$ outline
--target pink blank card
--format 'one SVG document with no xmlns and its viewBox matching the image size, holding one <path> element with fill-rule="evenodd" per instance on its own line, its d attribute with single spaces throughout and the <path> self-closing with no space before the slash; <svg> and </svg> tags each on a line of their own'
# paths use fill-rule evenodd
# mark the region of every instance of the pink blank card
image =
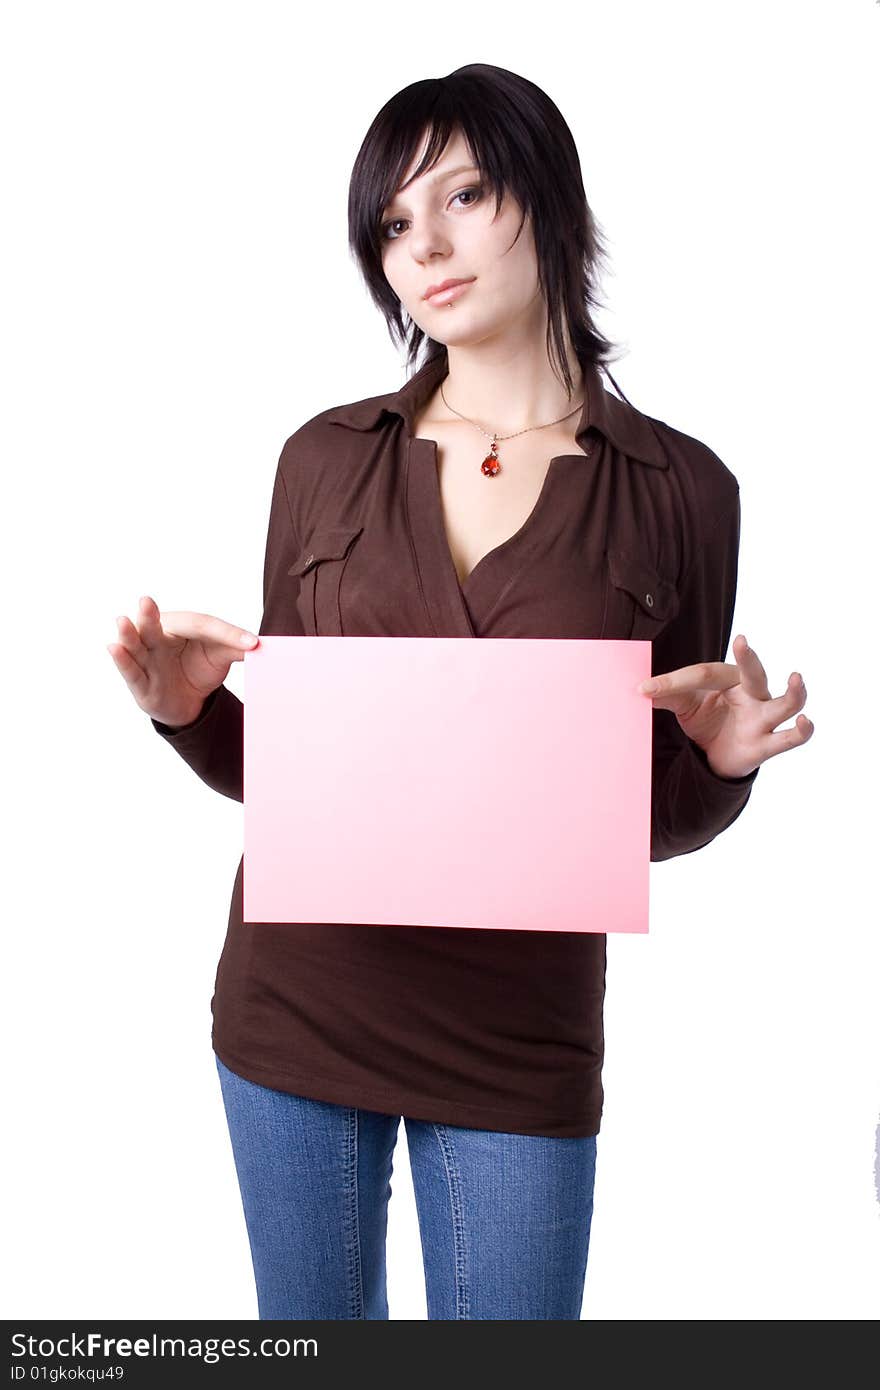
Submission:
<svg viewBox="0 0 880 1390">
<path fill-rule="evenodd" d="M 652 705 L 635 687 L 650 674 L 651 645 L 649 641 L 267 636 L 244 658 L 244 921 L 264 923 L 353 923 L 560 931 L 645 933 L 648 928 Z"/>
</svg>

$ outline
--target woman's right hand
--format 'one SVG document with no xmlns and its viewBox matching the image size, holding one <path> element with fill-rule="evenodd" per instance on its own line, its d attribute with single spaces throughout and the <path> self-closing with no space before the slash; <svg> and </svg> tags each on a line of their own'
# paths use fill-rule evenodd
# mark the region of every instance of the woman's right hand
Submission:
<svg viewBox="0 0 880 1390">
<path fill-rule="evenodd" d="M 260 639 L 246 630 L 209 615 L 185 611 L 160 612 L 154 601 L 147 596 L 140 598 L 136 623 L 124 616 L 116 618 L 120 639 L 107 648 L 139 707 L 159 723 L 174 726 L 189 724 L 197 718 L 208 695 L 223 683 L 233 662 L 243 659 L 245 652 L 254 648 Z"/>
</svg>

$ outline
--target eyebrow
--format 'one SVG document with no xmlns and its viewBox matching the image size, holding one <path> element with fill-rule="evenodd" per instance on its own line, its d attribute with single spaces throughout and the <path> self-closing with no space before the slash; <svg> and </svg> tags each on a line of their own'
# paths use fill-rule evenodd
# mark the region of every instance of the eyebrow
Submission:
<svg viewBox="0 0 880 1390">
<path fill-rule="evenodd" d="M 428 179 L 429 184 L 437 184 L 465 172 L 478 171 L 478 166 L 474 164 L 467 164 L 469 165 L 460 166 L 437 173 L 434 177 Z M 395 194 L 386 206 L 389 208 L 393 207 L 399 195 Z"/>
</svg>

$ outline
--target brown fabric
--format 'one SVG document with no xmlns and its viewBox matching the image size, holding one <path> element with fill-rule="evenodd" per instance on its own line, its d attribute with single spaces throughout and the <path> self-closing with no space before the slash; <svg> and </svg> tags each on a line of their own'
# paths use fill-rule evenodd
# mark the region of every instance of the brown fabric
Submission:
<svg viewBox="0 0 880 1390">
<path fill-rule="evenodd" d="M 278 461 L 268 526 L 261 635 L 443 636 L 653 640 L 653 673 L 727 657 L 736 588 L 740 513 L 738 480 L 706 445 L 640 412 L 604 389 L 598 370 L 589 366 L 577 441 L 592 453 L 556 456 L 534 510 L 517 533 L 482 559 L 461 588 L 446 540 L 434 442 L 412 438 L 415 410 L 448 371 L 445 352 L 414 375 L 400 391 L 318 413 L 286 441 Z M 601 1119 L 606 935 L 341 924 L 242 924 L 242 861 L 238 862 L 213 999 L 213 1048 L 228 1067 L 259 1084 L 331 1102 L 482 1129 L 561 1137 L 597 1134 Z M 740 815 L 756 778 L 720 779 L 669 711 L 653 710 L 651 860 L 689 853 L 707 844 Z M 224 685 L 210 696 L 196 722 L 179 731 L 152 724 L 209 787 L 242 801 L 243 705 Z"/>
</svg>

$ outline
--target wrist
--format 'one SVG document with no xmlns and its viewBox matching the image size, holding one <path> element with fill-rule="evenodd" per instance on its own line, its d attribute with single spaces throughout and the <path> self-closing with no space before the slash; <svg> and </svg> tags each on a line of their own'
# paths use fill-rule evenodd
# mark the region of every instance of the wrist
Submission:
<svg viewBox="0 0 880 1390">
<path fill-rule="evenodd" d="M 757 766 L 745 769 L 732 769 L 728 766 L 722 767 L 712 760 L 704 748 L 693 739 L 689 739 L 692 750 L 703 765 L 718 780 L 735 783 L 744 781 L 754 775 L 757 770 Z"/>
<path fill-rule="evenodd" d="M 741 781 L 757 770 L 756 766 L 738 771 L 731 771 L 730 769 L 722 770 L 717 767 L 706 754 L 705 762 L 707 766 L 712 773 L 721 780 L 730 781 Z"/>
</svg>

